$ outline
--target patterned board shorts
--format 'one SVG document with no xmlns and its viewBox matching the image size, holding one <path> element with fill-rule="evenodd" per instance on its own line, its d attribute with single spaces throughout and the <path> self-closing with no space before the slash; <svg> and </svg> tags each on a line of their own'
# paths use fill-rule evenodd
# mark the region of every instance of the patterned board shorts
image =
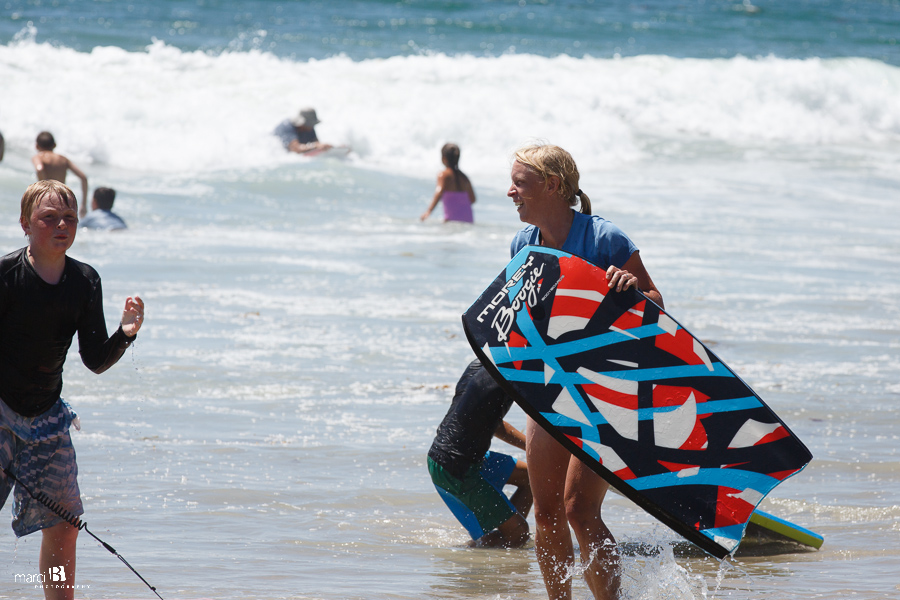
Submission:
<svg viewBox="0 0 900 600">
<path fill-rule="evenodd" d="M 84 514 L 77 479 L 77 469 L 75 453 L 68 430 L 77 416 L 61 398 L 47 411 L 35 417 L 24 417 L 11 410 L 4 402 L 0 400 L 0 508 L 4 506 L 14 482 L 1 471 L 8 466 L 15 477 L 36 494 L 42 492 L 73 515 L 79 516 Z M 65 520 L 31 496 L 21 485 L 15 483 L 12 528 L 18 538 L 61 523 Z"/>
<path fill-rule="evenodd" d="M 501 453 L 488 451 L 482 463 L 471 467 L 462 480 L 458 479 L 449 473 L 429 457 L 428 462 L 429 471 L 438 493 L 459 522 L 466 528 L 473 540 L 477 540 L 498 527 L 515 514 L 516 510 L 502 490 L 512 473 L 517 462 L 515 458 Z"/>
</svg>

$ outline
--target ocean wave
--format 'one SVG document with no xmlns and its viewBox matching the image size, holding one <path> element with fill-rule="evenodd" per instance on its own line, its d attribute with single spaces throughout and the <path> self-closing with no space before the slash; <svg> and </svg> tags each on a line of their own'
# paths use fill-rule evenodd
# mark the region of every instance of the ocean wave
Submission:
<svg viewBox="0 0 900 600">
<path fill-rule="evenodd" d="M 353 146 L 357 162 L 377 169 L 430 177 L 439 166 L 439 146 L 452 139 L 463 148 L 462 167 L 477 172 L 506 172 L 511 150 L 532 139 L 548 140 L 568 148 L 583 163 L 613 165 L 692 152 L 715 154 L 726 148 L 742 152 L 784 147 L 822 149 L 895 146 L 900 140 L 900 68 L 870 59 L 782 59 L 773 57 L 702 60 L 654 56 L 608 59 L 510 54 L 494 57 L 436 54 L 355 61 L 345 56 L 297 61 L 260 51 L 188 52 L 156 40 L 141 52 L 99 46 L 87 53 L 35 41 L 33 31 L 0 48 L 0 80 L 4 81 L 0 125 L 11 152 L 30 153 L 35 135 L 46 128 L 56 135 L 60 150 L 82 165 L 100 164 L 146 172 L 185 173 L 276 167 L 290 160 L 270 131 L 283 119 L 293 116 L 301 106 L 316 106 L 323 121 L 317 129 L 321 140 Z"/>
</svg>

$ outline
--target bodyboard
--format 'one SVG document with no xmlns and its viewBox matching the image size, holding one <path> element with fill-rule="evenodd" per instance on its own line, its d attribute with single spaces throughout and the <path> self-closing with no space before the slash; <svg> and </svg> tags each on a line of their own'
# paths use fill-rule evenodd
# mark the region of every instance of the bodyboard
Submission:
<svg viewBox="0 0 900 600">
<path fill-rule="evenodd" d="M 774 539 L 783 539 L 816 549 L 820 548 L 824 542 L 823 536 L 787 520 L 757 509 L 751 516 L 748 529 L 753 528 L 759 537 L 764 537 Z"/>
<path fill-rule="evenodd" d="M 719 559 L 735 552 L 754 509 L 777 484 L 803 469 L 813 455 L 776 414 L 718 357 L 655 303 L 637 290 L 609 291 L 605 270 L 567 252 L 527 245 L 463 315 L 463 326 L 469 342 L 487 370 L 527 414 L 616 489 L 679 534 Z"/>
<path fill-rule="evenodd" d="M 792 522 L 757 509 L 751 516 L 740 545 L 732 555 L 736 557 L 767 557 L 816 551 L 824 544 L 824 538 L 818 534 Z M 657 556 L 669 546 L 677 558 L 700 557 L 705 553 L 694 544 L 682 539 L 673 543 L 629 541 L 618 543 L 619 548 L 623 555 L 638 556 Z"/>
<path fill-rule="evenodd" d="M 325 149 L 315 149 L 302 153 L 301 156 L 312 158 L 344 158 L 348 156 L 351 151 L 351 148 L 347 146 L 335 146 Z"/>
</svg>

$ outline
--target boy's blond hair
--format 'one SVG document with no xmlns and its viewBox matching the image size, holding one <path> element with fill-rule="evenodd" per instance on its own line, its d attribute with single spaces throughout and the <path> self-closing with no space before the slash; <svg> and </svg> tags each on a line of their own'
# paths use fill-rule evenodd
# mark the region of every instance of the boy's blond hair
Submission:
<svg viewBox="0 0 900 600">
<path fill-rule="evenodd" d="M 72 190 L 64 184 L 55 180 L 44 180 L 32 184 L 28 187 L 22 197 L 21 204 L 20 222 L 24 224 L 30 223 L 30 219 L 35 207 L 44 197 L 55 193 L 60 199 L 65 199 L 67 206 L 77 211 L 77 200 Z"/>
</svg>

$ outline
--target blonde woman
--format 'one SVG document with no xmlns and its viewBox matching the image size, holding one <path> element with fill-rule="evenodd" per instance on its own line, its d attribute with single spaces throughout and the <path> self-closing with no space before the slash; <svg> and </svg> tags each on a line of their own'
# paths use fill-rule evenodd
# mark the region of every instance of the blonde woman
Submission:
<svg viewBox="0 0 900 600">
<path fill-rule="evenodd" d="M 574 564 L 574 549 L 569 530 L 570 526 L 577 537 L 586 581 L 596 600 L 617 598 L 619 586 L 619 558 L 614 537 L 602 520 L 601 504 L 610 485 L 571 454 L 545 430 L 529 418 L 526 433 L 529 477 L 533 493 L 536 525 L 535 544 L 537 556 L 549 597 L 553 600 L 569 600 L 572 594 L 571 575 Z M 542 144 L 523 147 L 515 153 L 511 174 L 512 183 L 507 195 L 512 199 L 521 220 L 528 225 L 517 233 L 511 245 L 511 256 L 527 245 L 541 245 L 570 252 L 606 269 L 608 286 L 620 290 L 635 286 L 662 307 L 663 300 L 643 264 L 637 247 L 616 225 L 598 216 L 591 216 L 590 198 L 579 188 L 579 172 L 571 155 L 558 146 Z"/>
</svg>

